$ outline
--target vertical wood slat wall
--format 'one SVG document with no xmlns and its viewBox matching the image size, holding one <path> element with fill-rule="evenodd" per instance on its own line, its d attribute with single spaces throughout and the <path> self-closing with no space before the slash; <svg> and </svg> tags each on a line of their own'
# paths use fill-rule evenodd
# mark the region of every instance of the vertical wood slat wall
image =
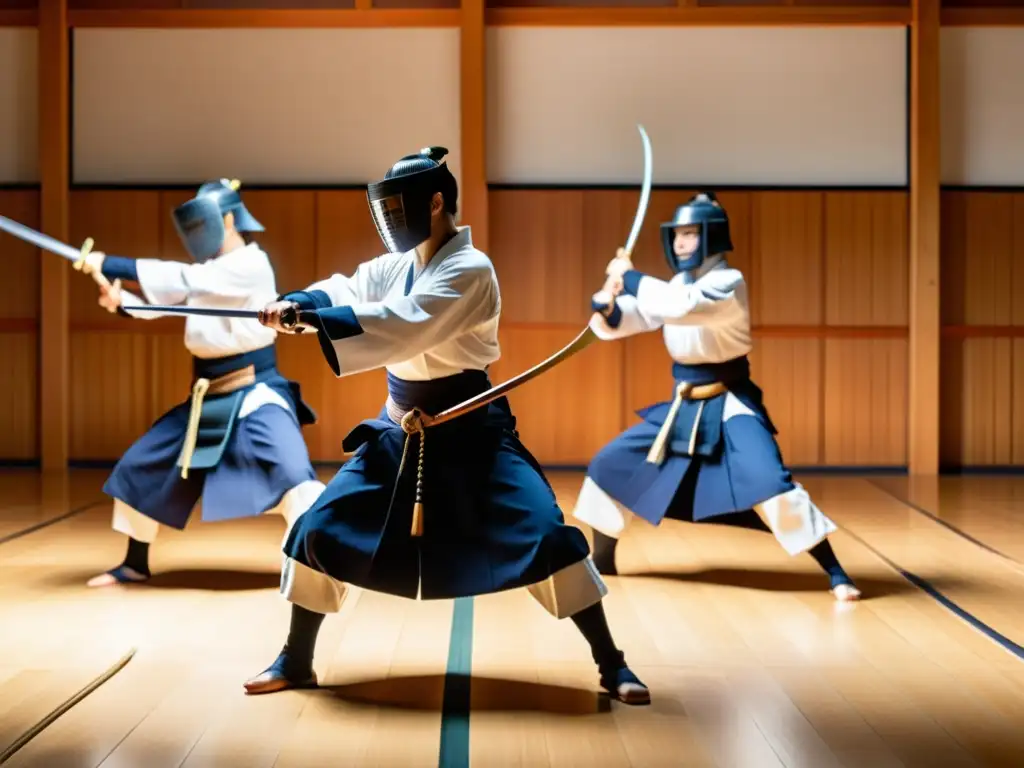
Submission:
<svg viewBox="0 0 1024 768">
<path fill-rule="evenodd" d="M 746 191 L 721 193 L 735 226 L 736 262 L 748 275 L 757 341 L 753 367 L 780 430 L 780 442 L 789 461 L 800 466 L 899 466 L 906 462 L 907 288 L 907 195 L 903 192 L 802 192 Z M 1024 336 L 1018 339 L 1024 320 L 1024 194 L 952 191 L 943 194 L 943 461 L 958 465 L 1024 464 Z M 492 374 L 498 382 L 537 362 L 564 344 L 586 321 L 587 296 L 627 229 L 636 203 L 635 191 L 496 189 L 489 192 L 491 252 L 504 289 L 503 358 Z M 115 458 L 165 409 L 186 396 L 190 371 L 178 320 L 128 321 L 99 309 L 93 282 L 72 274 L 70 287 L 71 457 L 94 460 Z M 580 465 L 630 420 L 634 408 L 665 397 L 670 385 L 668 362 L 657 333 L 620 343 L 601 344 L 512 395 L 525 438 L 548 465 Z M 274 261 L 281 289 L 304 285 L 329 272 L 348 269 L 381 249 L 360 191 L 249 190 L 246 201 L 269 230 L 263 240 Z M 0 308 L 0 378 L 9 397 L 0 400 L 0 456 L 8 460 L 38 457 L 37 346 L 39 254 L 19 244 L 6 254 L 7 280 L 18 288 Z M 188 192 L 145 190 L 76 190 L 71 193 L 71 242 L 92 238 L 110 253 L 184 259 L 167 212 Z M 306 432 L 312 454 L 321 461 L 340 460 L 340 440 L 352 425 L 380 408 L 383 377 L 376 373 L 336 381 L 309 339 L 288 337 L 279 344 L 283 370 L 300 381 L 322 422 Z M 691 190 L 656 190 L 635 259 L 647 270 L 666 276 L 655 228 Z M 33 190 L 0 191 L 0 213 L 34 226 L 38 221 L 38 193 Z"/>
<path fill-rule="evenodd" d="M 736 262 L 749 275 L 756 332 L 755 373 L 766 393 L 785 456 L 796 466 L 902 466 L 906 460 L 907 195 L 898 191 L 734 191 L 721 196 L 735 224 Z M 942 194 L 942 462 L 947 465 L 1024 465 L 1024 194 L 954 190 Z M 633 191 L 500 189 L 489 191 L 491 252 L 500 274 L 505 301 L 502 338 L 505 353 L 493 376 L 500 381 L 548 356 L 583 326 L 591 286 L 627 230 L 636 202 Z M 71 277 L 71 456 L 76 459 L 113 459 L 169 405 L 185 397 L 189 362 L 181 345 L 181 321 L 130 322 L 99 309 L 93 283 L 74 273 Z M 665 396 L 670 385 L 667 358 L 657 333 L 622 343 L 598 345 L 512 396 L 525 438 L 546 464 L 584 464 L 606 439 L 629 424 L 633 409 Z M 268 227 L 264 241 L 277 269 L 280 289 L 301 286 L 330 271 L 348 269 L 381 248 L 359 191 L 249 190 L 248 203 Z M 39 272 L 42 256 L 27 246 L 5 246 L 6 281 L 16 288 L 0 306 L 0 387 L 0 457 L 5 460 L 38 459 L 38 372 Z M 110 253 L 183 259 L 167 211 L 188 194 L 181 191 L 82 189 L 71 193 L 71 240 L 77 243 L 89 236 Z M 348 428 L 380 407 L 382 378 L 377 373 L 336 381 L 308 339 L 286 338 L 280 346 L 285 371 L 300 380 L 322 421 L 306 433 L 313 456 L 326 462 L 340 459 L 340 440 Z M 636 259 L 646 270 L 667 275 L 653 224 L 668 217 L 688 190 L 655 190 Z M 39 222 L 39 195 L 36 189 L 0 189 L 0 213 L 33 226 Z"/>
<path fill-rule="evenodd" d="M 780 431 L 780 442 L 791 464 L 806 466 L 902 466 L 907 460 L 908 195 L 903 192 L 785 192 L 752 190 L 722 194 L 736 226 L 737 262 L 749 275 L 757 342 L 753 365 Z M 1024 464 L 1024 307 L 1024 261 L 1024 194 L 970 191 L 945 191 L 942 200 L 942 461 L 958 465 Z M 506 306 L 502 335 L 504 357 L 492 374 L 499 381 L 546 357 L 579 330 L 586 317 L 586 298 L 628 226 L 635 205 L 636 191 L 493 189 L 475 204 L 487 213 L 490 251 L 500 273 Z M 181 321 L 128 322 L 97 309 L 92 281 L 70 275 L 69 452 L 73 459 L 114 459 L 162 410 L 186 396 L 189 361 L 181 345 Z M 512 396 L 524 436 L 545 464 L 584 464 L 602 443 L 631 422 L 633 408 L 664 397 L 669 387 L 668 364 L 657 334 L 619 344 L 602 344 Z M 248 202 L 269 227 L 265 241 L 278 270 L 279 288 L 302 285 L 327 272 L 347 269 L 380 249 L 360 192 L 295 190 L 248 191 Z M 0 352 L 7 362 L 0 376 L 7 396 L 0 404 L 0 459 L 29 460 L 40 457 L 39 347 L 41 258 L 34 250 L 13 244 L 4 250 L 9 284 L 19 287 L 0 309 Z M 81 189 L 70 192 L 70 240 L 77 243 L 89 235 L 107 252 L 182 259 L 167 210 L 187 195 L 178 191 Z M 279 346 L 284 371 L 301 381 L 322 422 L 307 432 L 311 452 L 318 460 L 339 460 L 341 438 L 354 423 L 379 409 L 383 376 L 377 373 L 335 381 L 309 339 L 287 339 Z M 655 228 L 689 192 L 656 191 L 637 258 L 649 270 L 664 274 Z M 0 212 L 34 227 L 40 224 L 40 193 L 34 189 L 0 189 Z"/>
<path fill-rule="evenodd" d="M 906 332 L 906 194 L 899 191 L 733 191 L 720 196 L 735 224 L 736 262 L 749 276 L 757 339 L 754 366 L 780 430 L 782 449 L 795 465 L 900 465 L 905 462 Z M 637 201 L 634 191 L 575 189 L 496 189 L 489 192 L 491 252 L 504 290 L 503 357 L 493 376 L 500 381 L 541 360 L 578 332 L 587 319 L 587 297 L 628 227 Z M 181 345 L 181 321 L 130 321 L 99 309 L 92 281 L 71 275 L 71 456 L 77 459 L 115 459 L 144 428 L 188 391 L 188 359 Z M 584 464 L 608 437 L 629 424 L 633 410 L 669 391 L 669 363 L 657 333 L 622 343 L 600 344 L 512 396 L 525 438 L 546 464 Z M 247 203 L 268 228 L 263 241 L 274 262 L 281 289 L 302 286 L 331 271 L 349 269 L 381 248 L 360 191 L 248 190 Z M 71 241 L 78 243 L 89 237 L 109 253 L 184 259 L 167 211 L 187 196 L 186 190 L 79 190 L 72 191 Z M 0 443 L 5 458 L 29 459 L 37 454 L 34 361 L 37 286 L 40 256 L 29 248 L 10 255 L 10 279 L 27 288 L 4 306 L 2 342 L 11 397 L 0 403 Z M 341 459 L 340 440 L 349 427 L 380 409 L 382 376 L 374 373 L 336 381 L 309 339 L 285 338 L 280 345 L 284 371 L 298 379 L 323 421 L 307 433 L 312 456 L 328 462 Z M 636 260 L 653 273 L 667 274 L 655 229 L 692 190 L 655 190 Z M 0 212 L 31 224 L 37 219 L 37 193 L 11 189 L 0 195 Z"/>
</svg>

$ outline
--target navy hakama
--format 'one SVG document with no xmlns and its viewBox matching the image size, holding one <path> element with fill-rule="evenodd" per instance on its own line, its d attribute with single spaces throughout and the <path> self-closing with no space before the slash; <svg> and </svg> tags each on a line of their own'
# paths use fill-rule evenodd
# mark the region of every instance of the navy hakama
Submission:
<svg viewBox="0 0 1024 768">
<path fill-rule="evenodd" d="M 724 384 L 720 393 L 704 399 L 684 399 L 680 401 L 661 460 L 650 461 L 651 450 L 673 409 L 671 400 L 637 411 L 643 421 L 611 441 L 591 460 L 575 516 L 608 536 L 618 536 L 626 522 L 623 510 L 656 526 L 665 518 L 689 522 L 711 522 L 751 527 L 751 516 L 757 510 L 765 517 L 768 527 L 791 554 L 809 549 L 835 530 L 835 525 L 816 508 L 785 465 L 774 437 L 776 430 L 763 403 L 761 390 L 751 381 L 746 356 L 725 363 L 690 366 L 674 364 L 673 373 L 678 385 L 684 381 L 694 386 Z M 730 396 L 740 404 L 727 413 Z"/>
<path fill-rule="evenodd" d="M 297 583 L 309 578 L 307 569 L 328 575 L 332 580 L 409 598 L 442 599 L 486 594 L 526 586 L 555 616 L 567 616 L 599 601 L 606 590 L 589 557 L 589 545 L 582 531 L 566 524 L 553 492 L 535 459 L 519 440 L 508 401 L 502 398 L 487 406 L 425 431 L 422 499 L 424 508 L 422 536 L 410 536 L 416 485 L 420 434 L 407 437 L 386 406 L 378 418 L 362 422 L 344 440 L 345 451 L 355 451 L 318 500 L 297 522 L 286 541 L 283 589 L 290 600 L 318 612 L 335 609 L 307 596 L 314 590 Z M 389 374 L 389 390 L 399 412 L 409 411 L 413 404 L 426 414 L 437 413 L 490 388 L 486 372 L 473 371 L 430 381 L 404 382 Z M 537 585 L 549 584 L 547 593 Z M 406 449 L 403 471 L 398 475 Z"/>
<path fill-rule="evenodd" d="M 723 365 L 691 366 L 673 365 L 677 383 L 684 380 L 697 385 L 723 382 L 751 413 L 723 420 L 726 392 L 704 400 L 684 400 L 674 422 L 666 455 L 661 465 L 647 461 L 648 454 L 671 411 L 672 401 L 656 404 L 636 412 L 644 420 L 614 439 L 595 456 L 588 468 L 588 476 L 612 498 L 655 526 L 665 517 L 692 522 L 748 510 L 760 503 L 795 488 L 775 441 L 776 430 L 764 406 L 760 389 L 750 380 L 746 357 Z"/>
<path fill-rule="evenodd" d="M 289 491 L 316 478 L 301 432 L 301 426 L 316 422 L 314 413 L 302 400 L 299 385 L 283 378 L 277 369 L 274 345 L 248 353 L 213 359 L 194 358 L 194 379 L 218 380 L 251 367 L 255 377 L 244 387 L 203 398 L 197 441 L 186 477 L 182 477 L 182 456 L 189 425 L 191 401 L 180 403 L 157 420 L 125 453 L 104 485 L 104 492 L 158 523 L 183 530 L 197 502 L 202 498 L 202 520 L 219 521 L 260 515 L 277 506 Z M 291 410 L 265 404 L 243 418 L 238 417 L 245 397 L 259 385 L 265 385 L 288 404 Z"/>
</svg>

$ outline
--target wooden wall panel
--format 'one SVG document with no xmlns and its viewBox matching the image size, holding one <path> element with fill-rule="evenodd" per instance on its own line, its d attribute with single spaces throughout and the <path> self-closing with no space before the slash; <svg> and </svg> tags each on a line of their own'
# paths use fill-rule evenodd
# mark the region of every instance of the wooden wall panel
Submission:
<svg viewBox="0 0 1024 768">
<path fill-rule="evenodd" d="M 0 306 L 0 357 L 4 362 L 0 379 L 0 460 L 31 460 L 39 457 L 38 395 L 39 379 L 38 333 L 41 260 L 45 258 L 55 259 L 60 257 L 44 253 L 16 238 L 0 232 L 0 254 L 3 258 L 5 283 L 16 289 L 6 291 Z M 39 191 L 35 189 L 0 189 L 0 214 L 35 229 L 39 229 L 40 211 Z"/>
<path fill-rule="evenodd" d="M 1011 272 L 1009 281 L 1012 287 L 1013 304 L 1011 314 L 1011 323 L 1015 326 L 1024 326 L 1024 194 L 1014 194 L 1011 224 L 1013 230 L 1012 245 L 1012 251 L 1010 255 L 1010 262 Z"/>
<path fill-rule="evenodd" d="M 315 279 L 319 280 L 336 273 L 351 275 L 360 263 L 385 253 L 385 249 L 373 223 L 365 193 L 359 189 L 317 192 L 316 226 Z M 301 286 L 286 286 L 290 289 Z"/>
<path fill-rule="evenodd" d="M 623 394 L 622 375 L 624 345 L 620 343 L 596 343 L 567 362 L 512 393 L 509 398 L 523 440 L 540 462 L 551 465 L 585 465 L 600 448 L 623 428 L 624 424 L 620 416 Z M 491 368 L 490 376 L 494 384 L 506 380 L 542 361 L 568 343 L 582 328 L 547 329 L 543 328 L 506 328 L 501 331 L 502 359 Z"/>
<path fill-rule="evenodd" d="M 759 323 L 766 325 L 820 325 L 823 321 L 823 260 L 824 194 L 817 192 L 761 192 L 753 194 L 753 264 L 758 280 L 751 300 L 759 306 Z"/>
<path fill-rule="evenodd" d="M 1012 341 L 1008 339 L 977 338 L 964 341 L 963 366 L 963 465 L 1006 465 L 1011 463 L 1012 451 L 1012 357 Z"/>
<path fill-rule="evenodd" d="M 36 331 L 27 332 L 0 332 L 0 357 L 4 364 L 0 368 L 0 428 L 0 460 L 31 460 L 39 457 L 38 420 L 38 335 Z"/>
<path fill-rule="evenodd" d="M 148 345 L 150 390 L 148 418 L 151 423 L 171 408 L 189 399 L 192 370 L 192 360 L 184 345 L 181 333 L 163 333 L 147 336 Z"/>
<path fill-rule="evenodd" d="M 70 411 L 71 415 L 70 456 L 74 459 L 96 460 L 118 458 L 151 424 L 153 393 L 152 386 L 153 370 L 150 339 L 145 334 L 96 331 L 72 331 L 70 339 Z"/>
<path fill-rule="evenodd" d="M 153 255 L 162 259 L 187 262 L 191 260 L 173 224 L 172 210 L 190 199 L 194 196 L 194 190 L 174 189 L 159 192 L 159 202 L 156 227 L 158 232 L 159 242 L 159 251 Z M 249 194 L 244 193 L 248 203 Z"/>
<path fill-rule="evenodd" d="M 133 258 L 156 257 L 161 254 L 161 223 L 167 214 L 161 207 L 161 195 L 158 191 L 138 190 L 76 190 L 71 193 L 69 229 L 71 244 L 78 246 L 91 237 L 95 243 L 94 250 Z M 98 305 L 99 290 L 92 278 L 76 273 L 71 278 L 69 290 L 71 328 L 114 329 L 123 332 L 134 332 L 135 324 L 143 321 L 132 321 L 106 311 Z M 162 321 L 144 321 L 155 323 Z"/>
<path fill-rule="evenodd" d="M 284 339 L 282 345 L 295 346 L 293 375 L 305 388 L 309 381 L 313 398 L 308 401 L 318 411 L 319 425 L 305 431 L 310 451 L 316 460 L 336 462 L 343 459 L 342 441 L 346 434 L 363 419 L 377 416 L 383 406 L 386 396 L 386 382 L 384 371 L 374 371 L 339 379 L 334 376 L 313 339 Z M 315 280 L 322 280 L 336 273 L 351 275 L 359 264 L 382 254 L 385 249 L 375 228 L 367 204 L 365 192 L 360 190 L 317 192 Z M 307 287 L 298 284 L 286 286 L 288 290 Z"/>
<path fill-rule="evenodd" d="M 0 305 L 0 318 L 39 319 L 39 299 L 40 263 L 42 258 L 59 259 L 56 255 L 43 253 L 22 240 L 0 232 L 0 253 L 3 257 L 4 279 L 8 285 L 17 286 L 17 291 L 8 291 Z M 34 189 L 0 189 L 0 214 L 17 222 L 38 230 L 40 223 L 39 192 Z"/>
<path fill-rule="evenodd" d="M 1016 437 L 1024 421 L 1024 352 L 1019 339 L 1010 338 L 1024 326 L 1024 197 L 1021 193 L 953 190 L 943 192 L 942 273 L 942 315 L 944 328 L 942 397 L 943 413 L 942 464 L 949 466 L 985 466 L 1024 465 L 1022 438 Z"/>
<path fill-rule="evenodd" d="M 1013 317 L 1014 229 L 1014 195 L 974 191 L 965 193 L 957 192 L 949 194 L 942 214 L 950 213 L 949 238 L 944 241 L 943 259 L 944 293 L 944 321 L 951 324 L 976 325 L 1010 325 Z"/>
<path fill-rule="evenodd" d="M 1024 465 L 1024 339 L 1016 339 L 1012 340 L 1013 348 L 1013 367 L 1011 376 L 1012 386 L 1012 396 L 1010 407 L 1012 413 L 1011 426 L 1012 442 L 1011 463 L 1015 465 Z"/>
<path fill-rule="evenodd" d="M 760 282 L 755 246 L 761 244 L 754 238 L 754 207 L 755 193 L 730 191 L 717 194 L 719 201 L 726 210 L 730 220 L 730 232 L 734 248 L 729 260 L 732 265 L 743 272 L 748 288 L 748 295 L 752 325 L 763 323 L 761 315 L 761 301 L 758 294 Z"/>
<path fill-rule="evenodd" d="M 908 232 L 907 195 L 902 192 L 832 192 L 825 196 L 825 270 L 826 276 L 825 317 L 827 325 L 844 326 L 906 326 L 908 319 Z"/>
<path fill-rule="evenodd" d="M 941 408 L 940 429 L 940 467 L 948 468 L 963 465 L 963 436 L 964 432 L 963 415 L 964 384 L 963 379 L 963 362 L 964 346 L 961 339 L 945 337 L 941 340 L 940 359 L 940 404 Z"/>
<path fill-rule="evenodd" d="M 907 435 L 905 427 L 907 399 L 907 341 L 903 339 L 827 339 L 825 343 L 825 372 L 823 384 L 824 441 L 823 448 L 823 464 L 830 466 L 898 466 L 906 463 Z"/>
<path fill-rule="evenodd" d="M 672 361 L 665 348 L 662 332 L 654 332 L 631 337 L 618 343 L 624 345 L 623 394 L 623 405 L 622 416 L 625 426 L 629 426 L 638 421 L 636 410 L 654 403 L 670 400 L 673 396 L 674 380 L 671 371 Z"/>
<path fill-rule="evenodd" d="M 244 198 L 248 209 L 267 230 L 255 236 L 268 255 L 275 270 L 278 292 L 282 293 L 295 287 L 306 287 L 317 279 L 317 214 L 316 193 L 312 191 L 268 190 L 243 191 Z"/>
<path fill-rule="evenodd" d="M 768 338 L 759 340 L 751 356 L 752 377 L 764 391 L 766 407 L 779 433 L 776 437 L 786 462 L 795 466 L 813 466 L 822 463 L 822 342 L 817 339 Z"/>
<path fill-rule="evenodd" d="M 109 313 L 98 305 L 99 290 L 92 279 L 76 273 L 70 277 L 70 336 L 70 457 L 75 460 L 106 460 L 118 458 L 166 408 L 187 398 L 190 373 L 188 358 L 182 347 L 183 321 L 178 319 L 136 320 Z M 83 190 L 71 192 L 70 241 L 76 246 L 90 236 L 95 242 L 96 251 L 136 258 L 163 258 L 163 238 L 170 222 L 161 192 L 153 190 Z"/>
<path fill-rule="evenodd" d="M 879 465 L 905 462 L 906 341 L 872 336 L 871 326 L 901 326 L 906 324 L 906 193 L 731 191 L 718 196 L 731 215 L 735 251 L 732 260 L 748 276 L 755 329 L 754 373 L 764 390 L 786 459 L 793 465 Z M 491 373 L 497 383 L 546 358 L 579 332 L 588 318 L 589 296 L 601 286 L 605 265 L 626 238 L 637 205 L 637 190 L 495 190 L 490 197 L 491 254 L 501 279 L 504 307 L 501 335 L 504 356 Z M 108 315 L 96 306 L 97 291 L 89 279 L 73 277 L 73 457 L 115 459 L 162 411 L 188 397 L 189 359 L 181 343 L 182 320 L 132 321 Z M 599 344 L 511 397 L 525 440 L 544 462 L 557 465 L 584 465 L 609 438 L 636 420 L 635 409 L 671 396 L 670 363 L 658 332 L 623 341 Z M 383 252 L 361 190 L 243 190 L 250 209 L 269 231 L 259 237 L 275 262 L 280 292 L 302 288 L 337 271 L 350 274 L 358 264 Z M 73 195 L 72 228 L 74 243 L 93 236 L 99 249 L 123 255 L 186 259 L 168 214 L 173 206 L 192 195 L 191 190 L 76 190 Z M 342 461 L 341 439 L 357 422 L 379 412 L 385 396 L 382 371 L 335 379 L 312 338 L 285 337 L 278 346 L 281 370 L 298 381 L 321 421 L 305 434 L 315 460 Z M 655 190 L 633 258 L 639 269 L 668 278 L 658 230 L 693 190 Z M 865 326 L 864 338 L 850 337 L 849 326 Z M 105 391 L 101 409 L 87 392 Z M 845 326 L 837 338 L 828 327 Z"/>
<path fill-rule="evenodd" d="M 589 293 L 599 290 L 603 268 L 591 279 L 585 280 L 583 267 L 584 193 L 578 190 L 528 191 L 492 191 L 490 205 L 491 256 L 502 288 L 503 318 L 506 323 L 578 323 L 585 314 L 581 308 L 588 286 L 597 284 Z M 596 254 L 592 257 L 600 264 L 600 256 L 606 256 L 604 264 L 615 254 Z"/>
<path fill-rule="evenodd" d="M 852 327 L 906 327 L 908 319 L 908 235 L 907 194 L 902 192 L 828 192 L 824 201 L 824 305 L 826 325 Z M 823 417 L 822 460 L 828 466 L 897 466 L 906 464 L 907 342 L 903 339 L 824 339 Z"/>
<path fill-rule="evenodd" d="M 0 306 L 0 358 L 5 362 L 0 375 L 0 432 L 0 460 L 31 460 L 39 457 L 39 280 L 41 259 L 59 257 L 44 253 L 24 242 L 0 231 L 0 254 L 3 258 L 5 283 L 17 289 L 5 293 Z M 0 214 L 35 229 L 39 229 L 39 189 L 0 189 Z"/>
</svg>

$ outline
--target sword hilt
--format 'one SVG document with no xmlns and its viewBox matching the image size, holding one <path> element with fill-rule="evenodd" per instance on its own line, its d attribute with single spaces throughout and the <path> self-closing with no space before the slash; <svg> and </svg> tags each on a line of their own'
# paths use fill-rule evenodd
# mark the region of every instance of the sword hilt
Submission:
<svg viewBox="0 0 1024 768">
<path fill-rule="evenodd" d="M 287 330 L 292 331 L 297 334 L 303 333 L 305 329 L 299 322 L 299 312 L 297 307 L 292 306 L 282 311 L 281 318 L 281 323 Z"/>
<path fill-rule="evenodd" d="M 601 313 L 606 317 L 611 314 L 614 307 L 614 302 L 620 291 L 616 289 L 616 285 L 619 281 L 619 278 L 608 276 L 602 289 L 593 296 L 598 303 L 607 305 L 607 309 Z M 631 254 L 629 250 L 624 249 L 620 252 L 619 257 L 629 259 Z"/>
<path fill-rule="evenodd" d="M 92 252 L 94 245 L 94 240 L 91 238 L 86 238 L 81 248 L 79 260 L 74 263 L 75 268 L 83 272 L 88 255 Z M 110 283 L 100 270 L 91 270 L 87 272 L 99 286 L 110 289 L 112 287 Z"/>
</svg>

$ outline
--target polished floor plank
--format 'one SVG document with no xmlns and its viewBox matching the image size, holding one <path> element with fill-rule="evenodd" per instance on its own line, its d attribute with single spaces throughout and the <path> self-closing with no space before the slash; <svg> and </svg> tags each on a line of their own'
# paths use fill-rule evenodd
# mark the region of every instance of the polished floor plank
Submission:
<svg viewBox="0 0 1024 768">
<path fill-rule="evenodd" d="M 972 543 L 934 521 L 920 514 L 868 482 L 848 478 L 826 481 L 816 478 L 806 486 L 816 491 L 826 511 L 844 528 L 903 569 L 921 578 L 959 606 L 993 629 L 1024 647 L 1024 612 L 1020 611 L 1018 597 L 1024 589 L 1024 569 Z"/>
<path fill-rule="evenodd" d="M 914 505 L 980 542 L 1016 560 L 1018 564 L 1024 564 L 1024 516 L 1020 513 L 1024 505 L 1024 476 L 967 476 L 931 478 L 906 476 L 874 477 L 873 483 L 902 500 Z"/>
<path fill-rule="evenodd" d="M 832 538 L 836 552 L 870 599 L 849 607 L 834 604 L 822 573 L 808 556 L 788 557 L 768 535 L 716 526 L 636 525 L 620 546 L 620 577 L 611 577 L 605 607 L 617 642 L 654 694 L 650 707 L 626 707 L 601 697 L 589 650 L 570 620 L 554 620 L 522 590 L 474 599 L 469 747 L 472 766 L 862 767 L 1024 766 L 1024 663 L 901 576 L 881 556 L 924 579 L 972 614 L 1018 642 L 1024 642 L 1019 596 L 1024 580 L 1012 563 L 914 510 L 865 478 L 811 476 L 803 484 L 843 529 Z M 83 581 L 121 559 L 124 539 L 110 531 L 108 503 L 0 546 L 0 745 L 11 740 L 136 644 L 141 650 L 127 667 L 22 750 L 10 765 L 71 767 L 205 766 L 437 765 L 453 602 L 416 602 L 354 590 L 339 616 L 327 617 L 315 661 L 323 690 L 244 697 L 240 683 L 273 660 L 287 634 L 289 606 L 276 592 L 283 525 L 279 518 L 190 525 L 185 532 L 163 531 L 151 554 L 156 576 L 150 586 L 88 591 Z M 53 517 L 98 493 L 105 472 L 77 471 L 50 487 L 29 471 L 0 483 L 18 503 L 0 504 L 0 531 Z M 1024 544 L 1024 529 L 1009 514 L 1021 484 L 1008 478 L 986 503 L 956 512 L 950 500 L 987 498 L 942 489 L 943 513 L 1011 550 Z M 582 477 L 572 473 L 551 474 L 563 508 L 570 511 Z"/>
</svg>

